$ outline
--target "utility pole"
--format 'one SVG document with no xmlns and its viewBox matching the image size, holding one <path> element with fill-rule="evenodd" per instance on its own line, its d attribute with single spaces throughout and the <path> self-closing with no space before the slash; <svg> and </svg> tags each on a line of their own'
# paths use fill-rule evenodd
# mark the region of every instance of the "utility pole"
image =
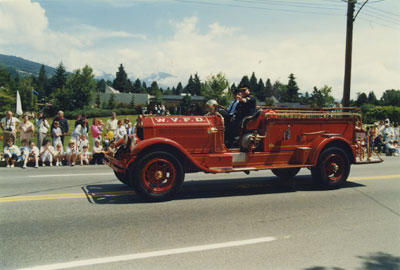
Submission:
<svg viewBox="0 0 400 270">
<path fill-rule="evenodd" d="M 352 47 L 353 31 L 353 27 L 354 17 L 353 17 L 356 1 L 357 0 L 347 0 L 348 4 L 347 20 L 346 41 L 345 65 L 344 85 L 342 103 L 343 107 L 349 107 L 350 94 L 351 82 L 351 78 L 352 56 Z"/>
</svg>

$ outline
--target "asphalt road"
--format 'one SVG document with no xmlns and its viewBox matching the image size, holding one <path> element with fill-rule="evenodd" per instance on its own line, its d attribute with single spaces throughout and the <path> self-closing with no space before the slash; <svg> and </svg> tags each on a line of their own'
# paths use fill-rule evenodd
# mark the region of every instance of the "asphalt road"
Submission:
<svg viewBox="0 0 400 270">
<path fill-rule="evenodd" d="M 41 266 L 35 269 L 63 269 L 69 267 L 76 269 L 297 269 L 311 270 L 354 269 L 400 269 L 400 158 L 390 157 L 380 164 L 352 166 L 349 182 L 340 190 L 323 191 L 313 188 L 308 170 L 302 169 L 294 181 L 280 181 L 268 171 L 253 172 L 248 176 L 242 173 L 212 175 L 200 173 L 188 174 L 182 191 L 175 200 L 161 203 L 146 203 L 135 196 L 133 191 L 116 180 L 110 169 L 104 166 L 27 168 L 28 170 L 0 168 L 0 269 L 14 269 Z"/>
</svg>

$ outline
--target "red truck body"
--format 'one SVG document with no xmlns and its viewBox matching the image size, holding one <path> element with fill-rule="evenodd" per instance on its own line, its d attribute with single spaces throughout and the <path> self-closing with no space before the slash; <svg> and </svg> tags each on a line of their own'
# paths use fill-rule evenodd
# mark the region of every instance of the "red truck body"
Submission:
<svg viewBox="0 0 400 270">
<path fill-rule="evenodd" d="M 138 118 L 135 135 L 122 139 L 116 143 L 117 152 L 114 156 L 106 155 L 106 162 L 115 172 L 118 179 L 134 188 L 138 194 L 152 200 L 162 200 L 169 199 L 178 192 L 182 184 L 185 173 L 202 171 L 209 173 L 227 173 L 241 171 L 247 173 L 251 171 L 270 169 L 279 177 L 293 177 L 303 167 L 310 168 L 314 179 L 321 186 L 327 188 L 338 188 L 345 182 L 350 170 L 350 164 L 382 162 L 381 159 L 372 160 L 369 153 L 364 159 L 358 153 L 365 150 L 361 142 L 364 133 L 359 116 L 354 109 L 318 109 L 265 108 L 258 111 L 254 116 L 244 119 L 240 131 L 239 148 L 229 149 L 224 145 L 224 118 L 218 114 L 209 116 L 159 116 Z"/>
</svg>

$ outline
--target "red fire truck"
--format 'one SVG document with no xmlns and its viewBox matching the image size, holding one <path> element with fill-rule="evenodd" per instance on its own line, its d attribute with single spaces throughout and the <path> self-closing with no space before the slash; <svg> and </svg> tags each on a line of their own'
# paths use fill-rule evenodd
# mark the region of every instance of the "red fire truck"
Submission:
<svg viewBox="0 0 400 270">
<path fill-rule="evenodd" d="M 247 174 L 252 171 L 271 169 L 276 176 L 283 178 L 294 177 L 301 168 L 309 168 L 314 182 L 324 189 L 333 189 L 341 187 L 347 179 L 351 164 L 362 164 L 383 162 L 379 156 L 372 158 L 361 122 L 360 116 L 354 108 L 326 109 L 304 108 L 262 108 L 257 111 L 255 115 L 245 118 L 241 124 L 238 148 L 228 149 L 224 143 L 224 118 L 218 114 L 207 116 L 170 116 L 138 117 L 135 135 L 126 136 L 114 144 L 115 154 L 106 155 L 105 161 L 114 171 L 117 178 L 134 189 L 138 195 L 154 201 L 170 200 L 180 189 L 183 183 L 185 174 L 195 172 L 220 173 L 243 172 Z"/>
</svg>

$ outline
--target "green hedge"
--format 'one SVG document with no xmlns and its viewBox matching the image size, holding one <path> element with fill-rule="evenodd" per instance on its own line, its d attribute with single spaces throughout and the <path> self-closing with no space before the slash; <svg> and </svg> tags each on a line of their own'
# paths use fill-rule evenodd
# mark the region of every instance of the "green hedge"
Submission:
<svg viewBox="0 0 400 270">
<path fill-rule="evenodd" d="M 369 104 L 365 104 L 360 108 L 363 116 L 363 122 L 371 124 L 371 123 L 388 118 L 389 118 L 391 122 L 395 122 L 400 123 L 400 107 L 390 106 L 374 106 Z"/>
<path fill-rule="evenodd" d="M 118 108 L 116 109 L 111 110 L 105 109 L 90 109 L 84 110 L 70 111 L 66 111 L 64 112 L 64 116 L 68 119 L 76 119 L 78 115 L 80 115 L 84 114 L 89 118 L 100 117 L 104 117 L 111 116 L 112 112 L 114 112 L 118 115 L 134 115 L 138 113 L 135 109 L 123 108 Z"/>
</svg>

